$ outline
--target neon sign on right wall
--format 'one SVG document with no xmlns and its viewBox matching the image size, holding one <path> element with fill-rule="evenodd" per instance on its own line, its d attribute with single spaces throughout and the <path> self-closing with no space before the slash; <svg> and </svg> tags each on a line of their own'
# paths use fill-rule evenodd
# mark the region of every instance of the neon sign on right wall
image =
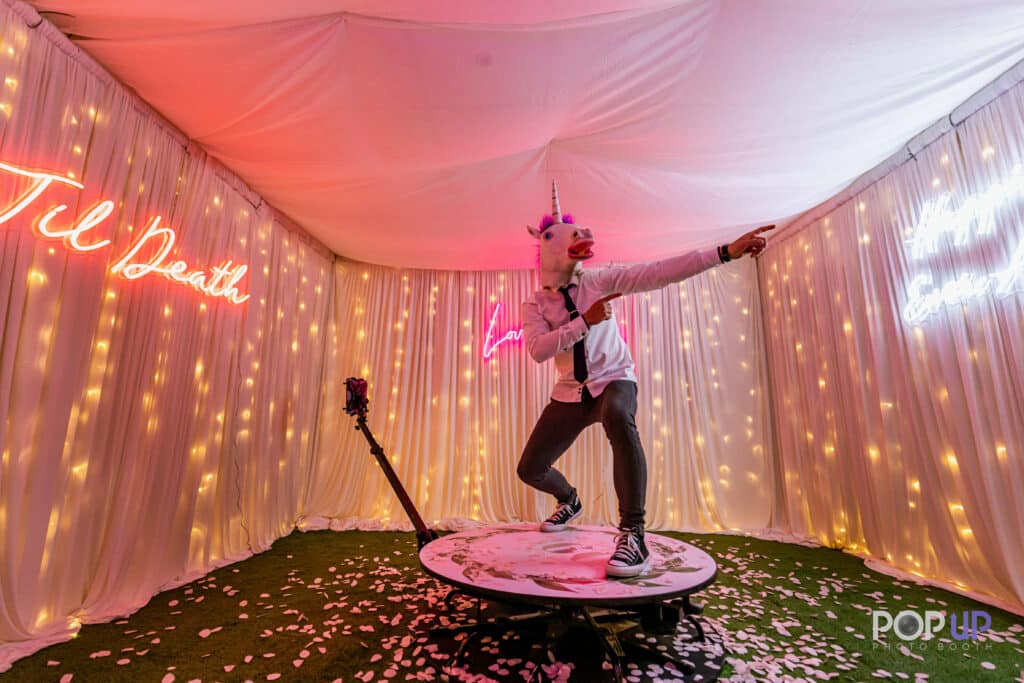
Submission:
<svg viewBox="0 0 1024 683">
<path fill-rule="evenodd" d="M 954 246 L 966 246 L 973 238 L 992 235 L 995 231 L 995 212 L 1020 195 L 1024 195 L 1024 169 L 1018 164 L 1006 180 L 994 184 L 983 192 L 967 197 L 957 208 L 953 208 L 951 194 L 945 193 L 922 206 L 921 218 L 906 241 L 912 260 L 919 261 L 936 253 L 940 244 L 950 240 Z M 946 306 L 965 304 L 975 299 L 993 294 L 1002 297 L 1024 289 L 1024 240 L 1015 249 L 1006 267 L 996 272 L 967 274 L 936 285 L 931 274 L 923 273 L 916 276 L 908 285 L 908 299 L 903 312 L 904 319 L 911 324 L 919 324 Z"/>
</svg>

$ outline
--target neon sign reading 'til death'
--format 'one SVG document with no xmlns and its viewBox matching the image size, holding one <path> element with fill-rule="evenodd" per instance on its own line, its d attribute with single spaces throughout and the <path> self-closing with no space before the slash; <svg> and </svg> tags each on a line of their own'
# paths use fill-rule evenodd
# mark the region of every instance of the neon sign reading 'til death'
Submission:
<svg viewBox="0 0 1024 683">
<path fill-rule="evenodd" d="M 155 216 L 146 225 L 141 236 L 110 268 L 111 272 L 129 280 L 136 280 L 151 275 L 161 275 L 177 283 L 187 285 L 211 297 L 220 297 L 236 304 L 244 303 L 251 295 L 239 293 L 237 286 L 249 268 L 244 264 L 235 264 L 229 260 L 208 270 L 194 269 L 185 261 L 169 259 L 177 236 L 173 229 L 161 226 L 161 216 Z M 50 224 L 69 207 L 65 204 L 59 204 L 38 215 L 34 222 L 35 227 L 42 238 L 61 239 L 68 250 L 83 253 L 93 252 L 112 244 L 110 239 L 97 239 L 89 233 L 108 218 L 114 210 L 114 201 L 103 200 L 79 216 L 66 227 L 55 227 Z M 21 214 L 51 186 L 64 186 L 84 190 L 83 184 L 61 175 L 43 171 L 33 171 L 0 162 L 0 171 L 14 176 L 21 181 L 28 181 L 28 188 L 6 206 L 0 206 L 0 227 Z"/>
</svg>

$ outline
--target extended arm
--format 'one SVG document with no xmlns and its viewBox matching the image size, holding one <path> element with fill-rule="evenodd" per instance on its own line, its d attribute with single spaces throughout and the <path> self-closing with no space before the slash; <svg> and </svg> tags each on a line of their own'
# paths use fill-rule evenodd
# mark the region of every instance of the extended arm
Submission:
<svg viewBox="0 0 1024 683">
<path fill-rule="evenodd" d="M 671 283 L 681 281 L 698 274 L 717 264 L 722 262 L 717 249 L 710 249 L 691 252 L 659 261 L 625 267 L 604 269 L 596 272 L 594 276 L 601 292 L 635 293 L 660 289 Z"/>
<path fill-rule="evenodd" d="M 602 292 L 612 292 L 631 293 L 660 289 L 671 283 L 682 281 L 700 273 L 720 263 L 740 258 L 746 254 L 756 256 L 766 247 L 766 240 L 759 234 L 774 229 L 774 224 L 752 230 L 729 244 L 724 244 L 717 248 L 695 251 L 655 262 L 642 264 L 621 268 L 611 268 L 599 271 L 595 275 L 597 284 Z"/>
</svg>

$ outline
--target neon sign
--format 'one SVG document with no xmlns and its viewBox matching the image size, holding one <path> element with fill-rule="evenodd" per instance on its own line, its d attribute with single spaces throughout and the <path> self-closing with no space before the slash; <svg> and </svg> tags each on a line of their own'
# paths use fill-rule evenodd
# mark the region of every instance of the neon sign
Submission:
<svg viewBox="0 0 1024 683">
<path fill-rule="evenodd" d="M 523 328 L 517 328 L 506 332 L 503 337 L 492 343 L 494 333 L 494 329 L 501 304 L 497 304 L 492 314 L 483 345 L 483 359 L 489 359 L 500 345 L 506 342 L 521 340 L 523 333 Z M 626 328 L 624 323 L 619 323 L 619 329 L 624 341 L 626 339 Z"/>
<path fill-rule="evenodd" d="M 509 331 L 500 339 L 496 342 L 491 342 L 498 313 L 502 304 L 498 304 L 493 311 L 483 346 L 483 358 L 488 359 L 502 343 L 510 341 L 517 341 L 521 339 L 523 332 L 522 328 Z"/>
<path fill-rule="evenodd" d="M 947 192 L 926 203 L 922 208 L 920 220 L 905 243 L 909 247 L 912 259 L 919 260 L 936 253 L 943 240 L 952 238 L 954 246 L 965 246 L 972 236 L 989 236 L 995 231 L 995 211 L 1016 195 L 1024 193 L 1024 169 L 1018 164 L 1005 181 L 995 183 L 983 192 L 966 198 L 957 209 L 952 208 L 952 198 Z M 1024 242 L 1020 242 L 1006 267 L 998 272 L 967 274 L 938 285 L 934 284 L 932 274 L 918 274 L 908 286 L 908 299 L 903 311 L 904 319 L 911 324 L 919 324 L 945 306 L 965 304 L 975 299 L 993 294 L 1002 297 L 1024 289 Z"/>
<path fill-rule="evenodd" d="M 933 286 L 932 275 L 922 274 L 915 277 L 908 287 L 909 292 L 908 301 L 904 310 L 904 317 L 910 324 L 918 324 L 937 312 L 941 307 L 968 303 L 971 300 L 991 294 L 1004 297 L 1016 291 L 1024 291 L 1024 240 L 1017 247 L 1008 264 L 1003 270 L 986 274 L 967 274 L 938 286 Z"/>
<path fill-rule="evenodd" d="M 239 293 L 237 286 L 248 270 L 248 266 L 227 261 L 208 270 L 192 269 L 189 264 L 181 260 L 168 261 L 177 236 L 173 229 L 160 226 L 161 216 L 155 216 L 148 223 L 142 235 L 110 268 L 111 272 L 129 280 L 137 280 L 152 274 L 161 275 L 177 283 L 190 286 L 211 297 L 220 297 L 238 305 L 249 299 L 251 295 Z M 65 204 L 56 205 L 35 219 L 34 224 L 38 233 L 46 239 L 61 239 L 69 251 L 88 253 L 109 246 L 112 242 L 108 238 L 85 243 L 87 233 L 98 226 L 112 214 L 115 206 L 113 200 L 104 200 L 73 220 L 68 227 L 55 227 L 50 224 L 69 207 Z M 0 162 L 0 171 L 31 180 L 31 185 L 8 206 L 0 207 L 0 226 L 24 212 L 51 185 L 63 185 L 82 191 L 85 185 L 66 177 L 43 171 L 32 171 Z M 144 248 L 154 250 L 150 257 L 139 257 Z"/>
<path fill-rule="evenodd" d="M 1017 164 L 1006 181 L 994 183 L 984 192 L 967 197 L 956 210 L 951 207 L 952 197 L 947 192 L 923 205 L 919 222 L 913 229 L 912 237 L 905 242 L 911 249 L 912 258 L 916 260 L 935 254 L 944 236 L 952 236 L 954 246 L 965 246 L 972 235 L 985 236 L 992 234 L 995 228 L 995 211 L 1018 194 L 1024 193 L 1024 168 Z"/>
</svg>

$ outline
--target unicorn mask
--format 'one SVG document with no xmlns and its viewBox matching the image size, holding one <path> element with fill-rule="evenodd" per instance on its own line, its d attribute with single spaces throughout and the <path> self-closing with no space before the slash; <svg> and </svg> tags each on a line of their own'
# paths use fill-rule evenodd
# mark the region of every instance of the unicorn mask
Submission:
<svg viewBox="0 0 1024 683">
<path fill-rule="evenodd" d="M 544 216 L 538 229 L 527 225 L 528 233 L 540 242 L 540 260 L 541 284 L 545 286 L 556 287 L 566 284 L 576 270 L 581 269 L 581 262 L 593 256 L 594 239 L 591 230 L 575 224 L 573 217 L 569 214 L 562 214 L 558 198 L 557 185 L 552 182 L 552 214 Z"/>
</svg>

